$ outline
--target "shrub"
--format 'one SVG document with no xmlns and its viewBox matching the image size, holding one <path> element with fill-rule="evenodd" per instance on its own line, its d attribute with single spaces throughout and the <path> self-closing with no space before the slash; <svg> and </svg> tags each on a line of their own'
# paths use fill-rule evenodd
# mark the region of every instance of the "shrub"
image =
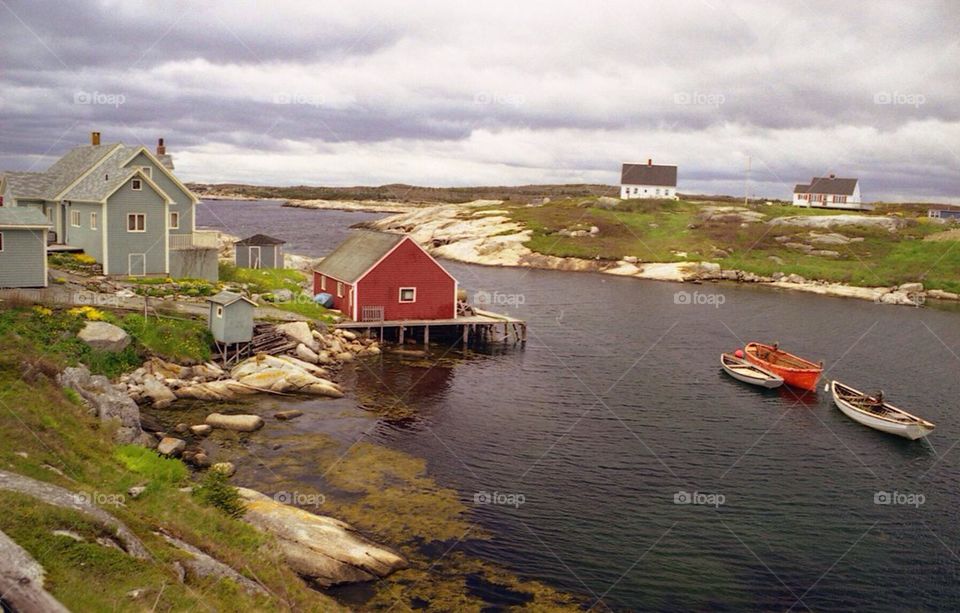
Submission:
<svg viewBox="0 0 960 613">
<path fill-rule="evenodd" d="M 194 495 L 203 503 L 216 508 L 220 510 L 230 517 L 237 518 L 241 517 L 246 511 L 245 505 L 236 488 L 229 484 L 227 474 L 214 470 L 207 472 L 200 486 L 193 491 Z"/>
</svg>

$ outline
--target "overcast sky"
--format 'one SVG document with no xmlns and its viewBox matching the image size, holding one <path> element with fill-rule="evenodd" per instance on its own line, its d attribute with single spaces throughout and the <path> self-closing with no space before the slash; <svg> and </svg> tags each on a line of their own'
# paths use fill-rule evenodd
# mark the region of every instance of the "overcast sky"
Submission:
<svg viewBox="0 0 960 613">
<path fill-rule="evenodd" d="M 153 144 L 164 136 L 183 180 L 268 184 L 369 185 L 399 182 L 427 185 L 492 185 L 583 182 L 618 183 L 620 162 L 647 160 L 678 165 L 680 191 L 742 195 L 748 157 L 752 159 L 750 194 L 787 198 L 794 184 L 827 173 L 859 177 L 865 199 L 960 201 L 960 2 L 725 2 L 721 0 L 624 1 L 346 2 L 181 2 L 0 0 L 0 169 L 41 171 L 70 146 L 87 143 L 90 130 L 101 130 L 105 142 Z"/>
</svg>

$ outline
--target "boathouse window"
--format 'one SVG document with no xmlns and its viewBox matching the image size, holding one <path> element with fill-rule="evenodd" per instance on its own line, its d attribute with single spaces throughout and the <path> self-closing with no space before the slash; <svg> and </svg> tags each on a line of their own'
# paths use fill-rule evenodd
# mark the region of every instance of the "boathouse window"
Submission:
<svg viewBox="0 0 960 613">
<path fill-rule="evenodd" d="M 343 293 L 344 288 L 343 287 L 343 283 L 341 282 L 337 282 L 337 296 L 342 298 L 344 294 Z"/>
<path fill-rule="evenodd" d="M 409 287 L 405 287 L 399 289 L 399 303 L 412 303 L 416 301 L 416 288 Z"/>
<path fill-rule="evenodd" d="M 217 306 L 216 311 L 216 317 L 221 318 L 222 318 L 223 314 L 223 307 L 221 306 Z"/>
<path fill-rule="evenodd" d="M 322 291 L 326 291 L 326 277 L 322 275 L 321 274 L 320 281 L 320 288 Z"/>
<path fill-rule="evenodd" d="M 134 179 L 132 182 L 131 187 L 133 191 L 141 191 L 142 189 L 142 181 L 139 179 Z"/>
<path fill-rule="evenodd" d="M 145 232 L 145 214 L 136 213 L 128 214 L 128 232 Z"/>
</svg>

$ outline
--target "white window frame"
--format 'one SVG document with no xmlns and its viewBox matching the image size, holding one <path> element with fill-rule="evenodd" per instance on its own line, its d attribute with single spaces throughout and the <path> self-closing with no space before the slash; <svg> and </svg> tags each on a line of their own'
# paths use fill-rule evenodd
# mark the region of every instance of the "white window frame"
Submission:
<svg viewBox="0 0 960 613">
<path fill-rule="evenodd" d="M 90 230 L 98 230 L 98 214 L 95 212 L 90 212 Z"/>
<path fill-rule="evenodd" d="M 343 282 L 337 281 L 337 297 L 339 298 L 343 298 L 344 296 L 344 286 Z"/>
<path fill-rule="evenodd" d="M 170 212 L 170 229 L 180 229 L 180 212 Z M 174 224 L 174 219 L 176 221 Z"/>
<path fill-rule="evenodd" d="M 325 275 L 321 275 L 320 282 L 320 288 L 322 291 L 326 291 L 326 281 L 327 277 Z"/>
<path fill-rule="evenodd" d="M 216 308 L 216 316 L 217 318 L 221 318 L 223 317 L 224 309 L 222 305 L 218 305 Z"/>
<path fill-rule="evenodd" d="M 127 218 L 127 231 L 130 233 L 146 233 L 146 215 L 143 213 L 128 213 Z M 143 221 L 141 229 L 130 229 L 131 227 L 131 218 L 135 218 L 137 217 L 142 217 Z M 134 223 L 134 228 L 138 227 L 136 223 Z"/>
<path fill-rule="evenodd" d="M 398 302 L 404 304 L 411 304 L 416 302 L 417 287 L 400 287 L 398 294 Z M 405 291 L 412 291 L 413 295 L 412 299 L 408 300 L 403 300 L 403 295 Z"/>
<path fill-rule="evenodd" d="M 152 167 L 146 166 L 142 166 L 138 167 L 146 176 L 152 179 Z"/>
<path fill-rule="evenodd" d="M 142 191 L 142 179 L 137 178 L 133 178 L 131 182 L 131 189 L 134 191 Z"/>
<path fill-rule="evenodd" d="M 72 227 L 80 228 L 82 224 L 82 219 L 80 210 L 70 210 L 70 223 Z"/>
<path fill-rule="evenodd" d="M 0 231 L 0 253 L 4 253 L 4 233 Z"/>
</svg>

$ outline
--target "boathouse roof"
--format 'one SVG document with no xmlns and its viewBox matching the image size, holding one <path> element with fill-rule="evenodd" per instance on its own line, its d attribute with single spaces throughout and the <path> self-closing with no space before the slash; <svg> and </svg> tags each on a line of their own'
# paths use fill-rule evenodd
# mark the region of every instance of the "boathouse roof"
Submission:
<svg viewBox="0 0 960 613">
<path fill-rule="evenodd" d="M 323 275 L 351 284 L 357 281 L 381 259 L 406 238 L 406 235 L 362 230 L 354 232 L 316 267 L 315 271 Z"/>
</svg>

